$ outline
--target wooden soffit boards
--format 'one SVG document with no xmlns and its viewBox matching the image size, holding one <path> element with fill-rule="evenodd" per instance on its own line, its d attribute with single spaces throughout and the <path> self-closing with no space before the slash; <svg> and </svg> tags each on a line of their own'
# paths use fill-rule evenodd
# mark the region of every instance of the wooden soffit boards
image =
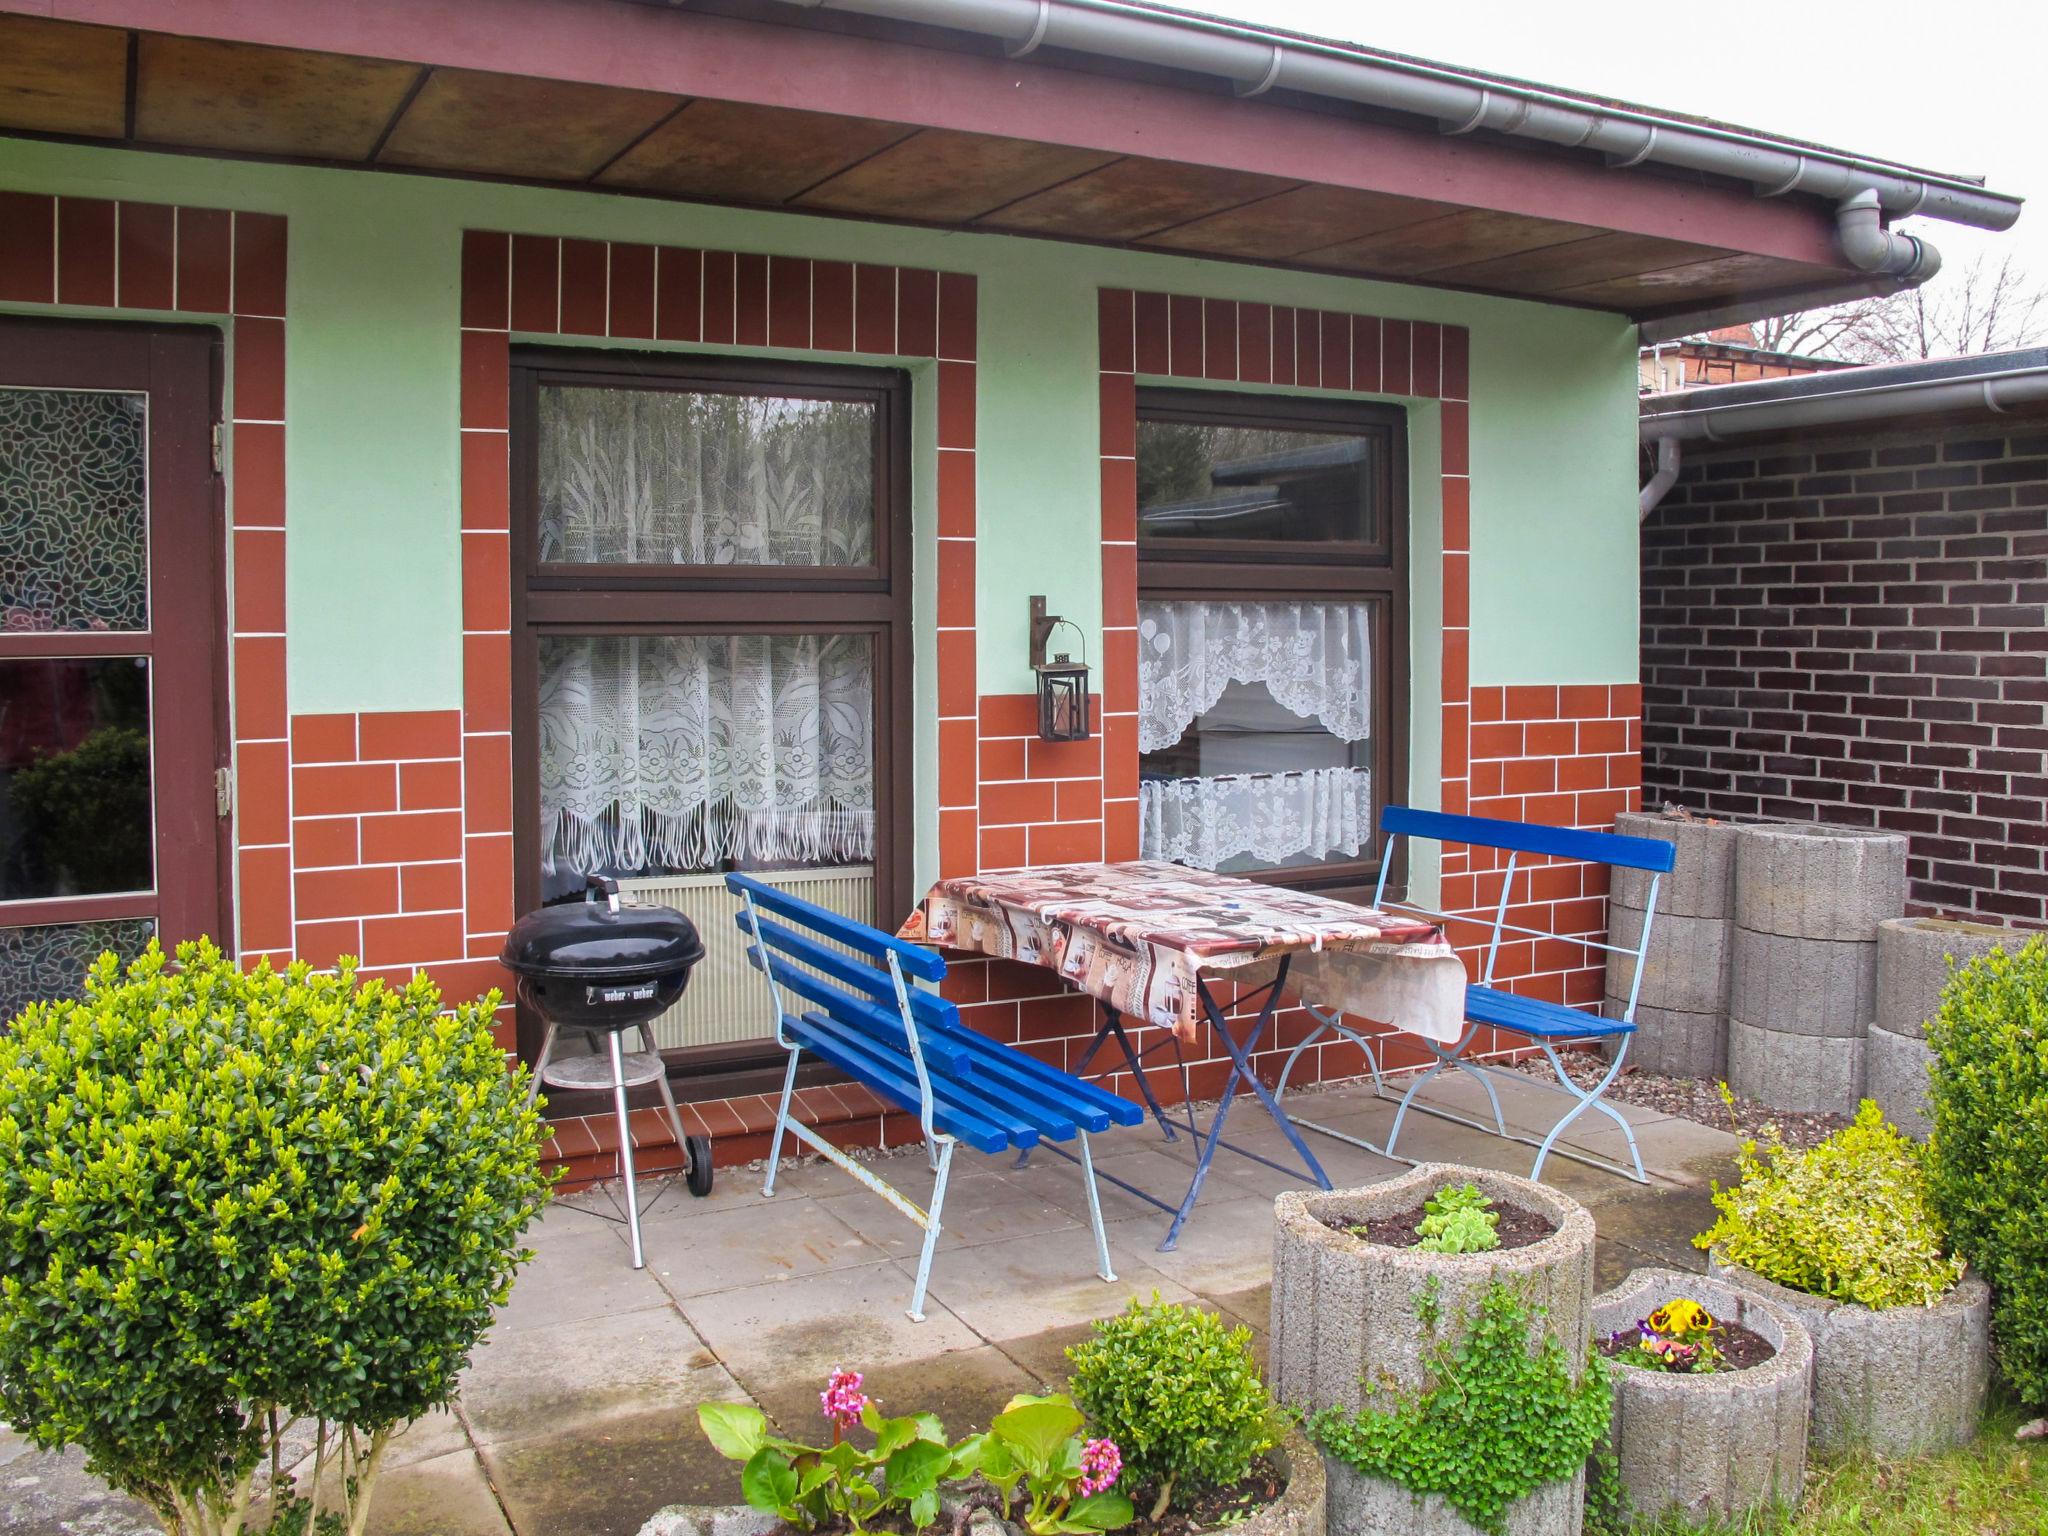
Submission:
<svg viewBox="0 0 2048 1536">
<path fill-rule="evenodd" d="M 378 163 L 448 171 L 562 181 L 582 181 L 593 174 L 683 105 L 679 99 L 657 93 L 474 71 L 435 69 L 395 123 L 377 159 Z"/>
<path fill-rule="evenodd" d="M 146 33 L 137 39 L 134 137 L 143 142 L 322 159 L 367 160 L 422 72 L 416 65 Z"/>
<path fill-rule="evenodd" d="M 120 138 L 126 129 L 127 36 L 121 31 L 13 15 L 0 15 L 0 128 L 98 138 Z"/>
</svg>

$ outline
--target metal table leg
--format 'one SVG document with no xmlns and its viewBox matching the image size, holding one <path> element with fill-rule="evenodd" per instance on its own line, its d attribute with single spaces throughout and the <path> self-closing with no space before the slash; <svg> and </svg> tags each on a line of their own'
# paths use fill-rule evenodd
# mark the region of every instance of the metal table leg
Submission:
<svg viewBox="0 0 2048 1536">
<path fill-rule="evenodd" d="M 1221 1134 L 1240 1081 L 1246 1082 L 1303 1161 L 1304 1170 L 1322 1190 L 1332 1188 L 1330 1180 L 1287 1117 L 1251 1067 L 1250 1057 L 1277 1009 L 1292 956 L 1283 956 L 1260 1010 L 1241 1041 L 1233 1035 L 1206 982 L 1198 982 L 1200 1002 L 1214 1030 L 1234 1060 L 1207 1133 L 1200 1138 L 1200 1150 L 1193 1179 L 1158 1251 L 1174 1251 L 1179 1233 L 1193 1209 L 1217 1147 L 1223 1144 Z"/>
</svg>

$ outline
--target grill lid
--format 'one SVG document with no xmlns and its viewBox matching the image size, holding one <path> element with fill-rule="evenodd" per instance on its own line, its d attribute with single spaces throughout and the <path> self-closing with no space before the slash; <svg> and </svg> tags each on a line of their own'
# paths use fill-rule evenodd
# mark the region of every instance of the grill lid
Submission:
<svg viewBox="0 0 2048 1536">
<path fill-rule="evenodd" d="M 625 977 L 665 976 L 688 971 L 704 957 L 704 947 L 691 919 L 671 908 L 620 906 L 616 881 L 593 874 L 583 901 L 544 906 L 520 918 L 509 933 L 500 960 L 514 974 L 543 978 L 608 980 Z"/>
</svg>

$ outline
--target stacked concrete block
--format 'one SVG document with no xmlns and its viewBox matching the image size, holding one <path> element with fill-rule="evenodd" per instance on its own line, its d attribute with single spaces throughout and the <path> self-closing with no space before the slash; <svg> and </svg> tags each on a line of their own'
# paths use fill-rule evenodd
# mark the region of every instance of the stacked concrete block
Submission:
<svg viewBox="0 0 2048 1536">
<path fill-rule="evenodd" d="M 1546 1334 L 1559 1339 L 1576 1372 L 1583 1370 L 1591 1324 L 1594 1225 L 1584 1207 L 1554 1188 L 1495 1171 L 1451 1164 L 1423 1164 L 1382 1183 L 1354 1190 L 1285 1192 L 1276 1199 L 1269 1373 L 1275 1398 L 1306 1415 L 1328 1407 L 1355 1413 L 1365 1402 L 1368 1383 L 1375 1391 L 1413 1394 L 1426 1390 L 1436 1329 L 1462 1327 L 1496 1280 L 1510 1283 L 1531 1311 L 1531 1343 Z M 1459 1256 L 1373 1243 L 1344 1230 L 1414 1209 L 1445 1185 L 1476 1183 L 1493 1202 L 1542 1214 L 1556 1227 L 1550 1235 L 1528 1246 Z M 1437 1495 L 1422 1497 L 1391 1481 L 1362 1475 L 1335 1458 L 1327 1458 L 1330 1530 L 1338 1536 L 1479 1536 L 1474 1527 Z M 1583 1514 L 1583 1474 L 1537 1489 L 1510 1507 L 1504 1527 L 1509 1536 L 1578 1536 Z"/>
<path fill-rule="evenodd" d="M 1632 811 L 1616 818 L 1615 832 L 1674 844 L 1675 867 L 1657 879 L 1656 911 L 1637 1001 L 1637 1031 L 1629 1045 L 1629 1061 L 1644 1071 L 1695 1078 L 1719 1078 L 1725 1074 L 1735 826 L 1731 823 Z M 1615 868 L 1609 892 L 1609 943 L 1630 947 L 1640 942 L 1653 878 L 1649 871 Z M 1623 1016 L 1637 967 L 1631 955 L 1608 955 L 1605 1014 L 1615 1019 Z"/>
<path fill-rule="evenodd" d="M 1727 1079 L 1737 1093 L 1777 1110 L 1852 1113 L 1864 1091 L 1867 1037 L 1876 1007 L 1877 934 L 1880 923 L 1901 913 L 1906 893 L 1906 838 L 1895 834 L 1813 825 L 1750 825 L 1736 830 Z"/>
<path fill-rule="evenodd" d="M 1926 1108 L 1926 1093 L 1933 1054 L 1925 1039 L 1925 1025 L 1935 1014 L 1950 973 L 1950 958 L 1959 966 L 1995 949 L 2018 947 L 2031 935 L 2027 932 L 1978 923 L 1929 918 L 1894 918 L 1881 924 L 1878 937 L 1876 1012 L 1867 1047 L 1867 1092 L 1891 1121 L 1912 1136 L 1924 1139 L 1931 1130 Z"/>
<path fill-rule="evenodd" d="M 1919 1455 L 1970 1444 L 1980 1429 L 1990 1375 L 1989 1330 L 1990 1289 L 1981 1278 L 1968 1273 L 1932 1306 L 1906 1305 L 1880 1310 L 1791 1290 L 1726 1261 L 1715 1251 L 1709 1253 L 1710 1274 L 1758 1295 L 1797 1318 L 1812 1338 L 1814 1360 L 1809 1441 L 1813 1449 L 1829 1453 L 1869 1453 L 1889 1458 Z"/>
<path fill-rule="evenodd" d="M 1771 1505 L 1797 1507 L 1803 1490 L 1813 1346 L 1806 1329 L 1791 1313 L 1751 1291 L 1721 1279 L 1671 1269 L 1645 1268 L 1632 1271 L 1619 1286 L 1594 1298 L 1593 1326 L 1600 1335 L 1632 1328 L 1653 1310 L 1680 1296 L 1700 1303 L 1718 1320 L 1747 1328 L 1773 1346 L 1773 1357 L 1747 1369 L 1691 1374 L 1624 1368 L 1613 1369 L 1614 1414 L 1608 1439 L 1633 1512 L 1645 1518 L 1675 1515 L 1689 1524 L 1734 1523 Z"/>
</svg>

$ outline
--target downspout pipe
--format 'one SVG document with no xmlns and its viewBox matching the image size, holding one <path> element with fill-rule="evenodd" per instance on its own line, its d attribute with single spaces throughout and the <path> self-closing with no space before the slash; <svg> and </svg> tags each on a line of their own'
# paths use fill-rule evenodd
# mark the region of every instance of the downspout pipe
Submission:
<svg viewBox="0 0 2048 1536">
<path fill-rule="evenodd" d="M 1013 59 L 1050 47 L 1221 77 L 1243 97 L 1283 89 L 1424 117 L 1452 135 L 1484 130 L 1564 148 L 1596 151 L 1617 169 L 1649 164 L 1746 181 L 1764 196 L 1808 195 L 1857 206 L 1858 240 L 1867 243 L 1859 199 L 1869 193 L 1883 217 L 1919 216 L 1993 230 L 2008 229 L 2020 214 L 2020 199 L 1990 191 L 1978 182 L 1617 105 L 1598 103 L 1529 85 L 1502 81 L 1419 60 L 1409 60 L 1117 0 L 782 0 L 801 8 L 837 10 L 996 38 Z M 1905 257 L 1887 254 L 1878 262 L 1903 262 Z"/>
<path fill-rule="evenodd" d="M 1906 286 L 1917 286 L 1937 274 L 1941 264 L 1940 252 L 1925 239 L 1885 228 L 1881 198 L 1874 188 L 1864 188 L 1841 202 L 1837 209 L 1837 240 L 1844 254 L 1858 270 L 1896 279 Z"/>
<path fill-rule="evenodd" d="M 1650 480 L 1642 486 L 1639 497 L 1639 522 L 1647 520 L 1678 479 L 1682 466 L 1681 439 L 1673 436 L 1657 439 L 1657 467 Z"/>
</svg>

